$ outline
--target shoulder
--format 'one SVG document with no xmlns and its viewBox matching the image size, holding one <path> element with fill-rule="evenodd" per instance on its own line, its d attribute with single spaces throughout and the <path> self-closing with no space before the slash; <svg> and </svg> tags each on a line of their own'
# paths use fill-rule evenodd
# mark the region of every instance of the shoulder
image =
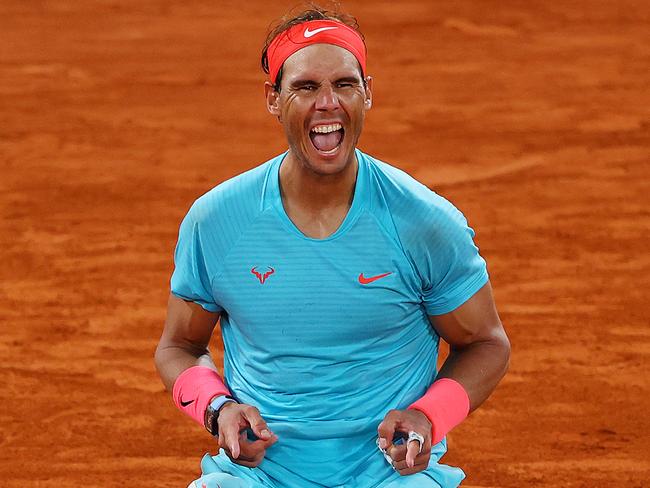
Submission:
<svg viewBox="0 0 650 488">
<path fill-rule="evenodd" d="M 364 154 L 369 167 L 372 197 L 378 208 L 385 208 L 390 215 L 391 219 L 401 232 L 414 232 L 420 235 L 431 232 L 436 233 L 445 227 L 455 224 L 463 227 L 467 225 L 465 217 L 451 202 L 428 187 L 404 171 L 392 165 Z"/>
</svg>

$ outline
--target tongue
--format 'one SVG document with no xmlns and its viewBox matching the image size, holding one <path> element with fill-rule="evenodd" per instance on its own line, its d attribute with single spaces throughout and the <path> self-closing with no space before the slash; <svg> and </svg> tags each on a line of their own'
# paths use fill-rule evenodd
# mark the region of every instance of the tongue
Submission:
<svg viewBox="0 0 650 488">
<path fill-rule="evenodd" d="M 340 142 L 342 138 L 342 133 L 340 130 L 324 134 L 311 132 L 310 137 L 314 145 L 318 150 L 323 151 L 328 151 L 332 150 L 337 147 Z"/>
</svg>

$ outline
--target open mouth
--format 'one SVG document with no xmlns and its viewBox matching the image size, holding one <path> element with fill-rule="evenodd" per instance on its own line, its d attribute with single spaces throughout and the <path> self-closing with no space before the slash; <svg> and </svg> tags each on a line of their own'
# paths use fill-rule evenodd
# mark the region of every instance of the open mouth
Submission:
<svg viewBox="0 0 650 488">
<path fill-rule="evenodd" d="M 340 123 L 333 123 L 335 124 L 319 125 L 311 129 L 309 133 L 309 136 L 313 146 L 318 152 L 324 155 L 330 155 L 335 154 L 342 142 L 344 137 L 344 129 Z"/>
</svg>

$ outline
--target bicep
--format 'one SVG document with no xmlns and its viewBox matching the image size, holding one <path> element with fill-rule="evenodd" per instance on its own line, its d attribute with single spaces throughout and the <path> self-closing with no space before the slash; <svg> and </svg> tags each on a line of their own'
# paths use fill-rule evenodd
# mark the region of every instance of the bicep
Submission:
<svg viewBox="0 0 650 488">
<path fill-rule="evenodd" d="M 461 348 L 479 342 L 491 341 L 501 336 L 506 336 L 498 315 L 489 281 L 463 304 L 451 312 L 439 315 L 430 315 L 429 320 L 440 336 L 453 348 Z"/>
<path fill-rule="evenodd" d="M 206 350 L 215 326 L 220 316 L 220 312 L 211 312 L 206 310 L 200 305 L 194 302 L 184 300 L 171 293 L 170 293 L 168 302 L 167 315 L 163 332 L 161 339 L 161 345 L 185 346 L 195 350 Z"/>
</svg>

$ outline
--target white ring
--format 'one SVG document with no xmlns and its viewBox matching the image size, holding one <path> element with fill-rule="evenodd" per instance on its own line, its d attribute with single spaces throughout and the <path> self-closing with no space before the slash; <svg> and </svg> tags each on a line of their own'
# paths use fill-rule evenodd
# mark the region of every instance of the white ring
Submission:
<svg viewBox="0 0 650 488">
<path fill-rule="evenodd" d="M 419 442 L 419 452 L 417 453 L 421 453 L 422 451 L 423 446 L 424 442 L 424 437 L 418 433 L 414 431 L 409 431 L 408 434 L 407 442 L 407 446 L 411 441 L 415 441 Z"/>
</svg>

